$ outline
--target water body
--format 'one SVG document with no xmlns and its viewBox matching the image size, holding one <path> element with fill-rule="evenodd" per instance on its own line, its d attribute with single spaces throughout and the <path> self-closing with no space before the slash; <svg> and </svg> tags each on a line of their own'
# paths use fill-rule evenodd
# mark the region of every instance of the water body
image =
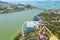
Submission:
<svg viewBox="0 0 60 40">
<path fill-rule="evenodd" d="M 13 40 L 14 37 L 20 32 L 22 28 L 22 24 L 26 21 L 27 21 L 31 20 L 34 15 L 39 13 L 43 11 L 42 10 L 34 9 L 30 10 L 28 10 L 24 11 L 11 13 L 7 14 L 8 13 L 4 14 L 0 14 L 0 40 Z M 55 9 L 60 9 L 60 5 L 59 7 L 60 3 L 60 2 L 30 2 L 32 3 L 28 2 L 25 4 L 30 4 L 36 6 L 46 9 L 50 9 L 48 8 Z"/>
<path fill-rule="evenodd" d="M 24 11 L 12 13 L 6 14 L 0 14 L 0 40 L 12 40 L 14 37 L 15 36 L 19 33 L 17 32 L 20 32 L 22 28 L 22 24 L 26 21 L 31 20 L 31 19 L 35 13 L 36 14 L 37 14 L 42 11 L 38 10 L 39 9 L 31 9 L 33 10 Z"/>
</svg>

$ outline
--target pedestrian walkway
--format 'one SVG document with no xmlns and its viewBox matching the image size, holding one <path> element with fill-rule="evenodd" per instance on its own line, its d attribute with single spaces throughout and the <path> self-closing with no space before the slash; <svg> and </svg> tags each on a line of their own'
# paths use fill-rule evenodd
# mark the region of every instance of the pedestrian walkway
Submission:
<svg viewBox="0 0 60 40">
<path fill-rule="evenodd" d="M 49 40 L 60 40 L 53 34 L 52 33 L 47 27 L 46 27 L 45 27 L 47 31 L 51 34 Z"/>
</svg>

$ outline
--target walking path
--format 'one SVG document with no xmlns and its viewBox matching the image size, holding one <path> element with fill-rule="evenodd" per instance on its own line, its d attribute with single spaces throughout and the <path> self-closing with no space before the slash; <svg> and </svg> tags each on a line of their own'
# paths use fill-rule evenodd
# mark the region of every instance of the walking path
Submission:
<svg viewBox="0 0 60 40">
<path fill-rule="evenodd" d="M 60 40 L 53 34 L 52 33 L 47 27 L 46 28 L 45 26 L 46 29 L 51 35 L 49 39 L 50 40 Z"/>
</svg>

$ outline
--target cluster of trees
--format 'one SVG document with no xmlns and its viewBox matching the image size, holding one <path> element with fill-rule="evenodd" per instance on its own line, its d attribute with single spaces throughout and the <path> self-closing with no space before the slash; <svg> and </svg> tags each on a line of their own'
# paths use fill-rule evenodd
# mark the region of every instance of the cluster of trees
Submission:
<svg viewBox="0 0 60 40">
<path fill-rule="evenodd" d="M 56 35 L 60 40 L 60 22 L 52 22 L 53 17 L 59 17 L 60 19 L 60 15 L 58 14 L 56 14 L 52 12 L 51 11 L 49 15 L 48 12 L 44 11 L 46 12 L 42 12 L 42 13 L 38 15 L 43 18 L 40 18 L 44 21 L 43 22 L 47 24 L 47 26 L 46 24 L 47 28 L 49 28 L 54 35 Z"/>
<path fill-rule="evenodd" d="M 0 14 L 12 12 L 20 11 L 30 8 L 31 10 L 32 6 L 28 4 L 29 5 L 18 4 L 17 5 L 7 6 L 1 6 L 0 4 Z"/>
</svg>

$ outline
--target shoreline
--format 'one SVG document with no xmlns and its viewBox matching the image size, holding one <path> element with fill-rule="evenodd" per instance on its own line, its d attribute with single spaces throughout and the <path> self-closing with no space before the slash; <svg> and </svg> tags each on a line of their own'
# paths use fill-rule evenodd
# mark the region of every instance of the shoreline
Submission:
<svg viewBox="0 0 60 40">
<path fill-rule="evenodd" d="M 55 36 L 55 39 L 58 40 L 58 38 L 54 35 L 52 36 L 53 33 L 51 31 L 48 27 L 46 27 L 47 33 L 49 30 L 49 34 L 46 35 L 52 34 L 51 35 L 53 38 L 49 37 L 49 39 L 54 39 Z M 22 34 L 20 33 L 19 33 L 19 37 L 18 37 L 19 39 Z M 44 22 L 42 18 L 41 20 Z M 40 14 L 42 14 L 41 12 Z M 49 13 L 49 15 L 50 15 L 50 14 Z M 40 17 L 41 17 L 41 16 L 40 15 Z M 16 35 L 16 37 L 17 37 L 17 36 Z"/>
</svg>

